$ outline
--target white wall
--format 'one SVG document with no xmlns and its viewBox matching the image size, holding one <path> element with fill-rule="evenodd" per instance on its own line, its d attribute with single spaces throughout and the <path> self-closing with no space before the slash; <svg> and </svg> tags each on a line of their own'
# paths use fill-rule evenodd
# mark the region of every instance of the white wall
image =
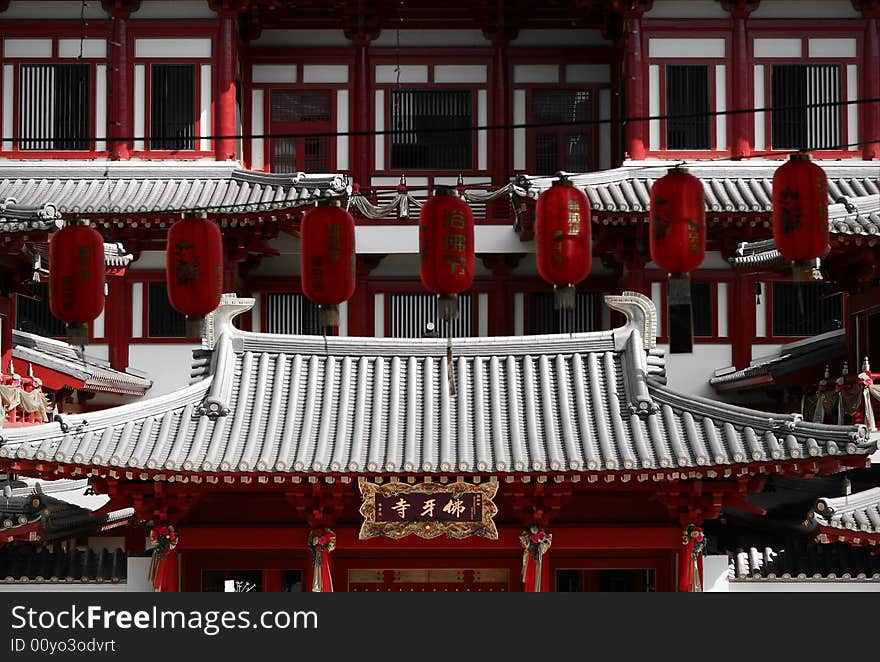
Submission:
<svg viewBox="0 0 880 662">
<path fill-rule="evenodd" d="M 718 395 L 708 382 L 717 368 L 732 365 L 732 344 L 694 344 L 693 353 L 687 354 L 668 354 L 668 345 L 658 345 L 666 351 L 667 380 L 670 388 L 686 393 L 714 399 L 718 399 Z"/>
<path fill-rule="evenodd" d="M 164 343 L 142 344 L 135 343 L 130 345 L 129 352 L 129 364 L 132 368 L 145 372 L 153 382 L 153 386 L 148 392 L 146 397 L 155 397 L 184 387 L 189 384 L 190 366 L 192 362 L 192 351 L 199 348 L 198 344 L 186 344 Z"/>
<path fill-rule="evenodd" d="M 873 579 L 853 579 L 849 580 L 833 579 L 794 580 L 790 579 L 761 579 L 731 580 L 729 576 L 729 558 L 725 555 L 704 556 L 703 563 L 703 592 L 734 592 L 738 593 L 755 592 L 816 592 L 880 592 L 880 581 Z"/>
</svg>

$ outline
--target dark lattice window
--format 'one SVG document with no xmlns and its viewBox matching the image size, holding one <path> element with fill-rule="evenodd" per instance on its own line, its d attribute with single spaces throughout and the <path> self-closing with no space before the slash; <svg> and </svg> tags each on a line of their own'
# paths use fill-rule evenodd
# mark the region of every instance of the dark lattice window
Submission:
<svg viewBox="0 0 880 662">
<path fill-rule="evenodd" d="M 585 292 L 577 292 L 574 310 L 570 313 L 561 312 L 555 308 L 553 292 L 535 292 L 529 294 L 528 299 L 529 306 L 528 327 L 528 334 L 543 334 L 593 331 L 598 329 L 599 321 L 596 314 L 596 297 L 593 293 Z"/>
<path fill-rule="evenodd" d="M 61 337 L 65 335 L 65 324 L 52 315 L 49 303 L 49 283 L 32 283 L 31 288 L 36 298 L 30 298 L 20 295 L 16 296 L 16 329 L 27 332 L 49 337 Z"/>
<path fill-rule="evenodd" d="M 544 127 L 534 130 L 534 174 L 543 175 L 551 175 L 559 171 L 574 172 L 587 172 L 590 168 L 590 156 L 592 140 L 587 126 L 574 126 Z M 531 121 L 535 123 L 564 123 L 589 121 L 593 118 L 592 96 L 589 90 L 534 90 L 532 94 L 531 113 Z"/>
<path fill-rule="evenodd" d="M 841 101 L 841 66 L 832 64 L 787 64 L 771 66 L 772 107 L 781 109 L 771 113 L 771 141 L 774 148 L 814 149 L 838 147 L 841 139 L 841 106 L 797 107 L 812 104 L 823 104 Z"/>
<path fill-rule="evenodd" d="M 696 115 L 709 112 L 709 74 L 707 65 L 666 65 L 666 112 L 668 116 L 685 115 Z M 710 149 L 710 119 L 708 115 L 685 117 L 675 119 L 671 118 L 666 120 L 666 149 Z"/>
<path fill-rule="evenodd" d="M 841 328 L 843 323 L 843 303 L 842 294 L 834 292 L 833 287 L 825 283 L 774 282 L 772 293 L 772 327 L 774 336 L 810 336 Z"/>
<path fill-rule="evenodd" d="M 271 110 L 270 115 L 273 133 L 297 134 L 302 133 L 328 133 L 331 129 L 331 92 L 327 90 L 294 91 L 290 90 L 273 90 L 271 94 Z M 272 172 L 291 173 L 300 171 L 314 173 L 328 172 L 330 168 L 330 137 L 325 135 L 319 136 L 304 136 L 296 138 L 280 138 L 272 141 Z"/>
<path fill-rule="evenodd" d="M 691 282 L 691 289 L 693 322 L 693 335 L 696 337 L 711 337 L 713 334 L 714 304 L 712 283 L 707 282 Z"/>
<path fill-rule="evenodd" d="M 473 127 L 473 110 L 472 95 L 470 91 L 439 90 L 394 90 L 391 94 L 391 129 L 400 133 L 391 133 L 391 169 L 467 170 L 473 168 L 473 132 L 464 130 Z"/>
<path fill-rule="evenodd" d="M 153 64 L 151 70 L 151 103 L 150 107 L 151 135 L 156 137 L 150 141 L 150 148 L 154 150 L 195 150 L 195 119 L 196 113 L 195 66 L 190 64 Z"/>
<path fill-rule="evenodd" d="M 18 133 L 22 140 L 19 144 L 20 150 L 90 150 L 89 142 L 91 113 L 91 64 L 22 64 L 19 71 Z"/>
<path fill-rule="evenodd" d="M 148 283 L 148 333 L 150 338 L 173 338 L 186 336 L 186 319 L 184 315 L 171 307 L 167 293 L 166 284 L 163 280 Z"/>
<path fill-rule="evenodd" d="M 266 299 L 266 316 L 267 324 L 266 333 L 309 335 L 320 335 L 322 330 L 319 324 L 319 310 L 316 304 L 300 293 L 268 293 Z"/>
<path fill-rule="evenodd" d="M 405 337 L 409 338 L 428 337 L 445 337 L 448 332 L 446 324 L 437 319 L 436 305 L 437 295 L 424 293 L 390 294 L 390 337 Z M 473 329 L 472 298 L 470 294 L 461 294 L 459 298 L 459 315 L 451 323 L 451 335 L 455 337 L 471 337 Z"/>
</svg>

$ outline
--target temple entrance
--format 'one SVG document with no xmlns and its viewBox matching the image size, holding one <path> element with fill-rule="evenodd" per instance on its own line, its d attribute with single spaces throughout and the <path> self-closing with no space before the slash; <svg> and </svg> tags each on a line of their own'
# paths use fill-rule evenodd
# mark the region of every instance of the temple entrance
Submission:
<svg viewBox="0 0 880 662">
<path fill-rule="evenodd" d="M 510 571 L 505 568 L 485 568 L 473 569 L 439 568 L 374 569 L 354 568 L 348 570 L 348 590 L 354 592 L 508 592 L 510 588 Z"/>
<path fill-rule="evenodd" d="M 656 577 L 653 569 L 568 569 L 556 571 L 556 592 L 656 592 Z"/>
</svg>

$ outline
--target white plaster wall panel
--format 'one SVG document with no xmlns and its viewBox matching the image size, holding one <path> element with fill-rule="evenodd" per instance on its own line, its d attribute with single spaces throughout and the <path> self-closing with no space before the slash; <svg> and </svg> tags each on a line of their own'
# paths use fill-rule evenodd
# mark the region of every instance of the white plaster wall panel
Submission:
<svg viewBox="0 0 880 662">
<path fill-rule="evenodd" d="M 655 308 L 658 312 L 657 321 L 657 336 L 664 336 L 664 330 L 663 323 L 664 319 L 663 310 L 663 298 L 662 294 L 665 283 L 661 282 L 651 282 L 651 298 Z"/>
<path fill-rule="evenodd" d="M 379 47 L 396 48 L 399 40 L 400 47 L 485 47 L 490 44 L 485 38 L 480 30 L 458 29 L 454 30 L 432 29 L 415 30 L 411 29 L 387 29 L 382 31 L 378 38 L 371 43 L 371 47 Z"/>
<path fill-rule="evenodd" d="M 95 80 L 95 138 L 102 139 L 106 137 L 107 129 L 107 65 L 100 64 L 96 65 Z M 103 151 L 107 149 L 106 141 L 102 140 L 96 140 L 94 147 L 96 151 Z"/>
<path fill-rule="evenodd" d="M 143 319 L 143 303 L 144 285 L 142 282 L 132 283 L 131 301 L 132 303 L 132 338 L 139 338 L 143 337 L 144 320 Z"/>
<path fill-rule="evenodd" d="M 356 226 L 355 231 L 357 254 L 387 253 L 389 246 L 394 245 L 396 253 L 411 253 L 415 254 L 419 253 L 418 227 L 414 225 L 403 226 L 390 224 L 384 225 Z M 534 250 L 534 242 L 522 242 L 509 226 L 480 225 L 475 228 L 475 249 L 477 253 L 520 253 Z M 380 185 L 373 180 L 373 186 Z"/>
<path fill-rule="evenodd" d="M 511 42 L 512 46 L 519 47 L 543 46 L 560 47 L 599 45 L 605 45 L 612 43 L 601 35 L 601 31 L 597 29 L 578 29 L 574 30 L 556 29 L 526 29 L 520 31 L 516 39 Z"/>
<path fill-rule="evenodd" d="M 401 65 L 399 68 L 399 83 L 414 84 L 428 83 L 428 65 Z M 398 80 L 398 67 L 395 65 L 377 65 L 375 68 L 376 83 L 392 84 L 396 84 Z"/>
<path fill-rule="evenodd" d="M 729 581 L 729 592 L 734 593 L 836 593 L 851 592 L 855 593 L 868 592 L 880 592 L 880 582 L 872 581 L 812 580 L 805 581 L 789 580 L 779 581 L 745 580 L 747 581 Z"/>
<path fill-rule="evenodd" d="M 723 338 L 728 337 L 729 333 L 728 307 L 729 303 L 728 296 L 728 283 L 719 282 L 717 285 L 717 303 L 716 307 L 718 336 Z"/>
<path fill-rule="evenodd" d="M 514 66 L 514 84 L 537 83 L 559 83 L 559 66 L 554 64 L 543 64 L 539 65 L 535 64 L 523 64 Z"/>
<path fill-rule="evenodd" d="M 349 120 L 349 91 L 339 89 L 336 94 L 336 113 L 337 121 L 336 128 L 337 132 L 344 133 L 350 131 Z M 336 170 L 347 170 L 349 167 L 349 137 L 346 135 L 340 135 L 336 137 Z"/>
<path fill-rule="evenodd" d="M 13 127 L 14 111 L 14 94 L 13 90 L 14 78 L 14 65 L 4 65 L 2 69 L 2 136 L 12 137 L 14 133 Z M 12 141 L 4 140 L 2 144 L 3 150 L 11 150 L 13 146 Z"/>
<path fill-rule="evenodd" d="M 434 65 L 434 81 L 437 83 L 487 83 L 487 69 L 486 65 Z"/>
<path fill-rule="evenodd" d="M 611 127 L 610 123 L 599 124 L 598 130 L 599 140 L 599 169 L 604 170 L 611 168 Z M 611 118 L 611 90 L 607 89 L 599 90 L 599 120 L 606 120 Z"/>
<path fill-rule="evenodd" d="M 726 110 L 726 92 L 727 86 L 726 65 L 721 64 L 715 66 L 715 99 L 716 103 L 715 108 L 716 111 L 722 111 Z M 727 150 L 727 115 L 716 115 L 716 148 L 719 150 Z"/>
<path fill-rule="evenodd" d="M 347 83 L 349 79 L 349 69 L 347 65 L 303 65 L 303 83 L 329 83 L 334 84 Z"/>
<path fill-rule="evenodd" d="M 767 336 L 767 297 L 769 286 L 766 282 L 759 282 L 761 294 L 759 303 L 756 301 L 756 311 L 755 334 L 759 339 Z"/>
<path fill-rule="evenodd" d="M 514 170 L 526 170 L 526 131 L 523 127 L 513 130 L 513 164 Z M 518 125 L 525 124 L 526 120 L 526 94 L 525 90 L 514 90 L 513 109 L 513 122 Z"/>
<path fill-rule="evenodd" d="M 391 177 L 373 177 L 370 182 L 373 187 L 395 187 L 399 184 L 400 178 L 396 176 Z M 412 187 L 426 187 L 428 183 L 428 179 L 424 177 L 408 177 L 407 178 L 408 185 Z"/>
<path fill-rule="evenodd" d="M 164 271 L 166 268 L 166 252 L 162 250 L 145 250 L 141 252 L 137 261 L 133 262 L 129 268 L 129 271 L 154 270 L 159 270 Z"/>
<path fill-rule="evenodd" d="M 706 254 L 699 268 L 700 269 L 732 270 L 730 263 L 721 255 L 720 251 L 711 250 L 706 252 Z"/>
<path fill-rule="evenodd" d="M 346 38 L 342 30 L 308 30 L 286 29 L 268 29 L 262 31 L 261 36 L 252 43 L 257 47 L 276 47 L 280 46 L 287 47 L 308 45 L 312 47 L 351 47 L 351 41 Z"/>
<path fill-rule="evenodd" d="M 374 296 L 374 336 L 378 338 L 384 337 L 385 329 L 385 302 L 383 293 L 376 293 Z"/>
<path fill-rule="evenodd" d="M 212 117 L 212 66 L 208 64 L 202 64 L 200 70 L 200 151 L 211 151 L 211 141 L 207 137 L 213 134 Z"/>
<path fill-rule="evenodd" d="M 729 19 L 730 15 L 716 0 L 654 0 L 652 8 L 644 15 L 648 18 L 682 18 L 693 19 L 697 18 L 706 19 Z"/>
<path fill-rule="evenodd" d="M 257 84 L 268 83 L 297 83 L 297 68 L 295 64 L 259 64 L 252 66 L 252 82 Z"/>
<path fill-rule="evenodd" d="M 264 133 L 264 91 L 260 89 L 255 89 L 252 91 L 251 104 L 251 133 L 254 135 L 260 135 Z M 265 139 L 260 138 L 256 138 L 251 141 L 251 167 L 256 170 L 261 170 L 265 168 Z"/>
<path fill-rule="evenodd" d="M 478 151 L 478 170 L 486 170 L 488 166 L 488 139 L 486 130 L 481 130 L 477 132 Z M 478 90 L 477 95 L 477 126 L 488 126 L 488 94 L 486 90 Z"/>
<path fill-rule="evenodd" d="M 781 18 L 785 19 L 830 18 L 860 18 L 861 14 L 854 8 L 849 0 L 798 0 L 794 7 L 791 0 L 762 0 L 757 9 L 750 15 L 750 19 Z"/>
<path fill-rule="evenodd" d="M 384 131 L 385 113 L 385 93 L 381 90 L 375 90 L 375 130 L 378 132 Z M 385 148 L 388 137 L 384 134 L 379 133 L 374 138 L 374 144 L 375 152 L 374 156 L 375 162 L 375 169 L 380 171 L 385 169 Z"/>
<path fill-rule="evenodd" d="M 754 38 L 754 57 L 758 58 L 763 57 L 801 57 L 802 53 L 802 43 L 801 39 L 793 38 Z"/>
<path fill-rule="evenodd" d="M 649 57 L 680 58 L 693 58 L 697 57 L 718 58 L 725 58 L 725 40 L 721 38 L 650 38 L 649 43 Z"/>
<path fill-rule="evenodd" d="M 165 18 L 200 18 L 215 19 L 218 15 L 211 10 L 207 3 L 200 0 L 175 0 L 171 3 L 164 0 L 143 0 L 140 5 L 140 9 L 131 17 L 140 19 Z"/>
<path fill-rule="evenodd" d="M 729 559 L 727 555 L 707 555 L 703 557 L 703 592 L 729 592 Z"/>
<path fill-rule="evenodd" d="M 782 344 L 765 344 L 756 344 L 752 346 L 752 361 L 756 361 L 769 356 L 774 356 L 779 354 L 783 346 Z"/>
<path fill-rule="evenodd" d="M 80 20 L 82 14 L 86 20 L 105 20 L 107 16 L 103 10 L 100 2 L 87 2 L 83 8 L 83 2 L 72 2 L 68 0 L 42 0 L 29 2 L 18 0 L 9 3 L 9 7 L 3 14 L 3 19 L 23 19 L 32 18 L 45 19 L 49 17 L 56 19 L 73 19 Z"/>
<path fill-rule="evenodd" d="M 809 57 L 814 58 L 853 58 L 857 57 L 857 41 L 853 38 L 812 38 L 808 40 L 808 49 Z"/>
<path fill-rule="evenodd" d="M 649 116 L 659 116 L 660 112 L 660 70 L 659 65 L 649 65 Z M 649 120 L 649 150 L 660 150 L 660 120 Z"/>
<path fill-rule="evenodd" d="M 349 309 L 348 301 L 345 301 L 338 305 L 339 313 L 338 336 L 348 336 Z"/>
<path fill-rule="evenodd" d="M 253 332 L 258 333 L 262 332 L 262 312 L 261 312 L 263 300 L 265 293 L 258 293 L 254 295 L 254 305 L 251 312 L 252 316 L 252 324 L 251 324 Z"/>
<path fill-rule="evenodd" d="M 212 54 L 212 44 L 210 38 L 186 38 L 174 39 L 152 38 L 135 39 L 135 57 L 142 58 L 210 58 Z"/>
<path fill-rule="evenodd" d="M 691 354 L 670 354 L 668 345 L 660 345 L 666 352 L 667 377 L 669 387 L 680 392 L 707 398 L 717 399 L 717 395 L 709 383 L 709 379 L 715 376 L 715 370 L 720 366 L 732 365 L 732 344 L 695 344 Z"/>
<path fill-rule="evenodd" d="M 566 83 L 609 83 L 611 75 L 610 66 L 606 64 L 571 64 L 565 66 L 565 79 Z"/>
<path fill-rule="evenodd" d="M 480 293 L 477 295 L 478 321 L 478 337 L 486 337 L 489 335 L 488 330 L 489 306 L 488 293 Z"/>
<path fill-rule="evenodd" d="M 106 50 L 107 42 L 103 39 L 59 39 L 58 48 L 58 54 L 59 58 L 79 58 L 81 53 L 83 58 L 107 58 Z"/>
<path fill-rule="evenodd" d="M 174 343 L 140 344 L 136 343 L 129 346 L 129 363 L 131 367 L 147 374 L 154 384 L 148 392 L 150 397 L 159 396 L 187 386 L 189 382 L 189 370 L 185 369 L 181 370 L 181 367 L 190 365 L 192 361 L 192 351 L 200 347 L 198 344 Z"/>
<path fill-rule="evenodd" d="M 514 335 L 519 336 L 524 335 L 524 294 L 519 292 L 514 294 Z"/>
<path fill-rule="evenodd" d="M 5 58 L 48 58 L 52 56 L 52 39 L 24 39 L 8 38 L 4 40 L 4 46 L 3 50 Z"/>
<path fill-rule="evenodd" d="M 764 65 L 755 65 L 754 70 L 754 108 L 765 108 Z M 766 145 L 765 134 L 765 116 L 763 112 L 759 112 L 754 114 L 754 139 L 756 151 L 764 150 Z"/>
<path fill-rule="evenodd" d="M 859 141 L 859 128 L 858 124 L 859 104 L 851 104 L 846 107 L 847 121 L 847 143 L 852 144 Z M 858 75 L 858 65 L 852 64 L 846 65 L 846 80 L 847 90 L 846 97 L 848 101 L 854 101 L 859 98 Z M 859 148 L 854 145 L 848 149 L 855 150 Z"/>
<path fill-rule="evenodd" d="M 146 101 L 145 78 L 145 65 L 137 64 L 134 68 L 134 91 L 133 98 L 134 120 L 134 136 L 140 138 L 133 141 L 133 149 L 136 151 L 141 151 L 145 149 L 145 142 L 142 137 L 145 135 L 145 109 Z"/>
<path fill-rule="evenodd" d="M 93 321 L 92 332 L 92 338 L 103 338 L 105 334 L 105 309 L 102 309 L 100 315 Z M 94 345 L 89 345 L 89 353 L 93 354 Z"/>
</svg>

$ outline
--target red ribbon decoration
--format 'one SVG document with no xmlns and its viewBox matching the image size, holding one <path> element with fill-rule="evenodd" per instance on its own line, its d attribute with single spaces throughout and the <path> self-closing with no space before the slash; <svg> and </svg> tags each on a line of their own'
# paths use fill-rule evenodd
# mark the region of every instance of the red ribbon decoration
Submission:
<svg viewBox="0 0 880 662">
<path fill-rule="evenodd" d="M 330 554 L 336 547 L 336 536 L 334 532 L 328 529 L 320 529 L 312 532 L 309 537 L 309 546 L 312 552 L 313 568 L 312 592 L 333 592 L 332 575 L 330 561 Z"/>
<path fill-rule="evenodd" d="M 164 525 L 151 529 L 150 540 L 153 545 L 153 554 L 149 571 L 149 577 L 153 583 L 154 592 L 164 592 L 169 590 L 176 578 L 171 576 L 172 569 L 177 567 L 175 563 L 169 563 L 169 559 L 174 552 L 179 540 L 179 535 L 173 525 Z"/>
<path fill-rule="evenodd" d="M 679 564 L 679 573 L 678 592 L 702 592 L 700 573 L 700 557 L 705 546 L 705 537 L 701 529 L 691 523 L 683 532 L 682 540 L 685 550 Z"/>
<path fill-rule="evenodd" d="M 521 534 L 520 541 L 523 548 L 523 569 L 522 574 L 525 592 L 541 592 L 542 566 L 543 556 L 549 549 L 552 543 L 552 534 L 547 534 L 544 529 L 535 524 Z"/>
</svg>

